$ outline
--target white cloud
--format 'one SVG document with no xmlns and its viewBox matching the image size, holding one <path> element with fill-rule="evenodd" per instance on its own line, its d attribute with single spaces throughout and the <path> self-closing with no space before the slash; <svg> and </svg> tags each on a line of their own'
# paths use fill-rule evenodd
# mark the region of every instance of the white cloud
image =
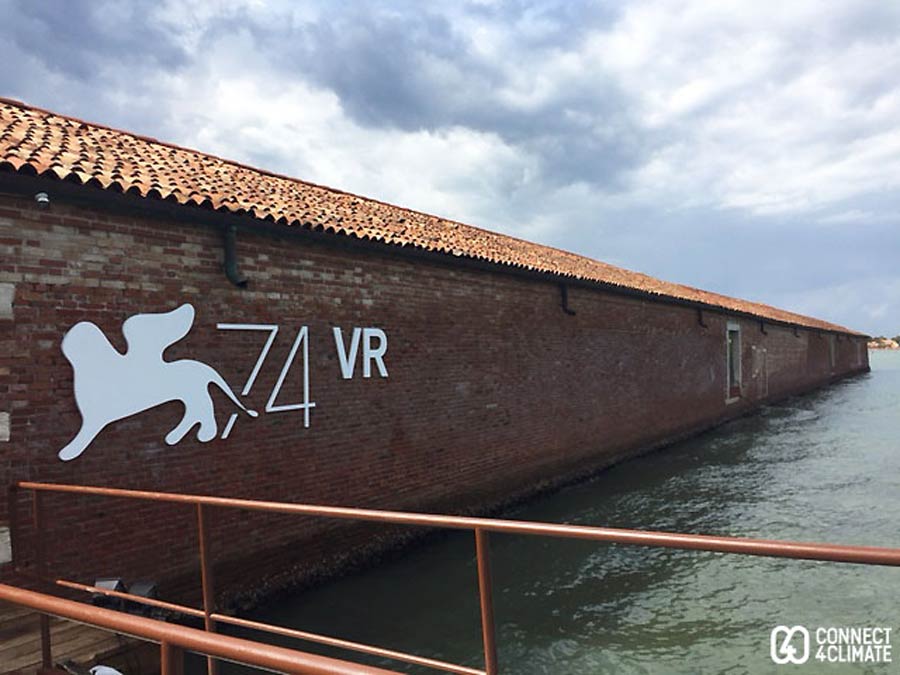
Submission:
<svg viewBox="0 0 900 675">
<path fill-rule="evenodd" d="M 854 10 L 840 3 L 798 2 L 773 4 L 736 2 L 641 2 L 630 5 L 622 18 L 608 33 L 595 35 L 589 50 L 632 96 L 637 114 L 647 128 L 661 131 L 663 140 L 646 163 L 634 172 L 637 193 L 674 204 L 740 209 L 762 214 L 811 212 L 848 198 L 900 188 L 900 81 L 886 76 L 900 65 L 900 40 L 862 41 L 841 33 L 849 16 L 865 16 L 872 3 Z"/>
<path fill-rule="evenodd" d="M 858 321 L 889 321 L 900 310 L 886 294 L 869 304 L 859 274 L 886 279 L 897 189 L 900 185 L 900 81 L 900 5 L 878 2 L 781 2 L 632 0 L 611 17 L 594 18 L 579 4 L 455 4 L 371 4 L 345 12 L 336 5 L 248 0 L 158 4 L 146 11 L 147 32 L 135 29 L 118 7 L 96 20 L 105 30 L 89 26 L 96 12 L 87 12 L 58 45 L 39 38 L 66 28 L 28 6 L 0 0 L 0 12 L 19 19 L 14 28 L 0 31 L 0 46 L 15 66 L 0 73 L 3 92 L 55 110 L 130 129 L 264 168 L 573 250 L 655 274 L 728 292 L 757 287 L 737 279 L 740 273 L 755 274 L 711 259 L 715 252 L 731 250 L 726 230 L 765 230 L 769 270 L 793 270 L 799 261 L 822 291 L 778 296 L 793 280 L 774 280 L 754 297 L 854 325 Z M 845 256 L 850 228 L 880 233 L 885 242 L 860 238 L 855 255 Z M 71 4 L 74 18 L 87 6 Z M 67 54 L 80 68 L 65 68 Z M 317 69 L 328 58 L 335 67 Z"/>
<path fill-rule="evenodd" d="M 503 142 L 497 135 L 459 126 L 432 130 L 370 130 L 349 119 L 335 93 L 310 84 L 299 78 L 291 80 L 258 76 L 265 70 L 247 33 L 222 38 L 199 54 L 190 69 L 175 76 L 164 74 L 147 83 L 154 97 L 166 101 L 168 140 L 272 171 L 477 224 L 491 221 L 501 191 L 528 179 L 533 161 L 520 150 Z"/>
</svg>

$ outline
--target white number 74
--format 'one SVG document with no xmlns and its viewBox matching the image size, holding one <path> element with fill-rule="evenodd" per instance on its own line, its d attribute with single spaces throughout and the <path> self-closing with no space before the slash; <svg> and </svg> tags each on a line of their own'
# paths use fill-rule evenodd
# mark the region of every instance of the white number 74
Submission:
<svg viewBox="0 0 900 675">
<path fill-rule="evenodd" d="M 310 411 L 316 404 L 310 401 L 309 384 L 308 341 L 308 326 L 301 326 L 266 404 L 265 409 L 266 413 L 304 410 L 304 428 L 310 427 Z M 269 335 L 257 358 L 256 362 L 241 391 L 241 396 L 248 396 L 279 331 L 279 326 L 270 324 L 240 324 L 220 323 L 216 325 L 219 330 L 241 330 L 268 331 Z M 303 380 L 303 403 L 275 405 L 275 401 L 301 346 L 302 346 Z M 238 416 L 234 412 L 229 419 L 221 436 L 222 439 L 227 439 Z"/>
</svg>

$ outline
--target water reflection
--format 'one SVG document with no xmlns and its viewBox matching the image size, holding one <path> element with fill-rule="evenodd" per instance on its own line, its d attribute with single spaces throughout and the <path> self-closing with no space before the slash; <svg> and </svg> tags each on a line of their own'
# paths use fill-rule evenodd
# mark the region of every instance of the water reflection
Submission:
<svg viewBox="0 0 900 675">
<path fill-rule="evenodd" d="M 898 570 L 495 535 L 492 539 L 500 659 L 503 674 L 772 672 L 768 634 L 776 624 L 898 626 L 896 590 Z M 794 398 L 658 453 L 616 466 L 592 480 L 511 510 L 507 517 L 557 522 L 842 543 L 900 546 L 900 490 L 900 354 L 873 353 L 873 372 L 808 396 Z M 255 618 L 476 666 L 482 663 L 471 534 L 454 534 L 381 568 L 337 582 L 260 611 Z M 369 662 L 411 673 L 431 672 L 376 659 Z M 851 667 L 829 666 L 829 672 L 874 672 Z M 253 672 L 229 666 L 224 673 Z M 309 646 L 310 651 L 339 653 Z"/>
</svg>

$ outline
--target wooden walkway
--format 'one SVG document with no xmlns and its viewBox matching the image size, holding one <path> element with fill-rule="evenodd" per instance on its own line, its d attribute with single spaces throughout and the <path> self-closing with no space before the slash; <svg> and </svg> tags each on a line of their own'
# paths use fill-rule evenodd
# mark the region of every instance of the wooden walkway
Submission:
<svg viewBox="0 0 900 675">
<path fill-rule="evenodd" d="M 91 627 L 55 618 L 50 619 L 53 663 L 61 663 L 71 659 L 80 666 L 85 665 L 90 666 L 100 662 L 110 665 L 110 659 L 120 663 L 134 647 L 135 640 Z M 41 666 L 41 644 L 39 626 L 39 615 L 27 609 L 0 602 L 0 675 L 22 674 L 34 675 Z"/>
</svg>

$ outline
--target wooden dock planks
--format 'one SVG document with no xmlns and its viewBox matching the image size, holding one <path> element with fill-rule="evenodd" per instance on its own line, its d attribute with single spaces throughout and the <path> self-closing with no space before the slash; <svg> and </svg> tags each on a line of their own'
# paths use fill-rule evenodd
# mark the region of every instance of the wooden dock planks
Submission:
<svg viewBox="0 0 900 675">
<path fill-rule="evenodd" d="M 41 645 L 38 614 L 32 611 L 0 602 L 0 675 L 25 674 L 34 675 L 41 666 Z M 71 659 L 80 665 L 93 665 L 99 660 L 122 652 L 135 643 L 133 639 L 84 625 L 51 617 L 51 643 L 54 663 L 61 663 Z"/>
</svg>

